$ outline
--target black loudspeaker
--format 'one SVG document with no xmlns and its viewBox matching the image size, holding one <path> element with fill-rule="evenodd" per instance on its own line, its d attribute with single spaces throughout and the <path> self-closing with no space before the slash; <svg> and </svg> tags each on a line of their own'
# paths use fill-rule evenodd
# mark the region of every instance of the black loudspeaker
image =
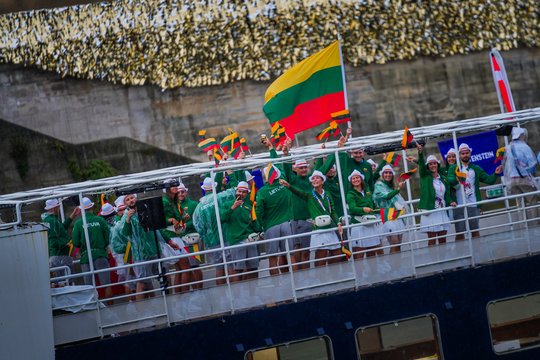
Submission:
<svg viewBox="0 0 540 360">
<path fill-rule="evenodd" d="M 511 125 L 505 125 L 500 127 L 495 130 L 497 136 L 510 136 L 512 131 L 513 126 Z"/>
<path fill-rule="evenodd" d="M 162 199 L 161 197 L 153 197 L 142 200 L 138 200 L 136 204 L 139 221 L 141 226 L 146 231 L 150 231 L 162 229 L 167 227 L 165 217 Z"/>
</svg>

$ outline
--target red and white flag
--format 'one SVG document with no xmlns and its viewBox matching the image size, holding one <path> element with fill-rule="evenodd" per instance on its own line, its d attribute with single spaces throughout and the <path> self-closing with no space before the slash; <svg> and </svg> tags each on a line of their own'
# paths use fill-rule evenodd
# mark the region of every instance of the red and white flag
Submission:
<svg viewBox="0 0 540 360">
<path fill-rule="evenodd" d="M 490 53 L 491 64 L 494 81 L 497 92 L 498 97 L 501 110 L 502 113 L 511 112 L 516 111 L 510 87 L 506 73 L 503 60 L 500 54 L 497 49 L 492 49 Z"/>
</svg>

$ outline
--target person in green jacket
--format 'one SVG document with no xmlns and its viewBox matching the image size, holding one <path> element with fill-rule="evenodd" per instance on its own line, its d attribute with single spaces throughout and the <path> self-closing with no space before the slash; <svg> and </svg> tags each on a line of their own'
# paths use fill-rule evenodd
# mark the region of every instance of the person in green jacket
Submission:
<svg viewBox="0 0 540 360">
<path fill-rule="evenodd" d="M 179 206 L 183 211 L 185 229 L 182 239 L 187 247 L 189 253 L 195 253 L 188 259 L 191 270 L 188 274 L 188 282 L 190 282 L 193 289 L 202 289 L 203 285 L 202 281 L 203 277 L 202 271 L 199 268 L 201 261 L 200 255 L 195 254 L 201 249 L 201 243 L 199 237 L 199 235 L 196 230 L 193 223 L 193 214 L 199 202 L 191 199 L 188 195 L 188 190 L 183 183 L 180 183 L 178 187 L 178 198 Z"/>
<path fill-rule="evenodd" d="M 110 241 L 110 228 L 107 222 L 102 217 L 95 215 L 92 211 L 94 204 L 89 198 L 84 197 L 80 206 L 85 212 L 87 228 L 94 270 L 109 269 L 108 248 Z M 83 219 L 81 218 L 75 222 L 72 236 L 74 246 L 81 249 L 81 269 L 84 273 L 90 271 L 88 250 L 83 227 Z M 110 284 L 110 272 L 101 272 L 97 274 L 101 286 Z M 108 298 L 112 296 L 112 287 L 105 287 L 105 297 Z M 92 279 L 91 275 L 84 275 L 85 284 L 92 285 Z"/>
<path fill-rule="evenodd" d="M 48 230 L 49 266 L 51 268 L 62 266 L 68 266 L 72 270 L 73 260 L 70 253 L 71 245 L 67 231 L 74 218 L 80 215 L 80 208 L 76 207 L 67 219 L 62 223 L 59 218 L 60 208 L 60 202 L 56 199 L 50 199 L 46 201 L 44 209 L 46 212 L 41 215 L 43 223 L 47 224 Z M 58 276 L 58 274 L 54 272 L 53 276 Z"/>
<path fill-rule="evenodd" d="M 179 190 L 177 186 L 171 186 L 167 184 L 176 183 L 176 179 L 168 179 L 164 181 L 164 186 L 170 186 L 163 189 L 164 195 L 162 198 L 165 220 L 167 228 L 160 230 L 162 236 L 166 239 L 168 243 L 160 243 L 161 256 L 162 258 L 187 254 L 186 247 L 180 235 L 185 231 L 184 209 L 179 205 L 178 192 Z M 187 271 L 191 268 L 187 257 L 182 257 L 164 263 L 174 266 L 176 271 L 173 277 L 173 283 L 175 286 L 175 292 L 183 292 L 188 290 L 189 286 L 182 285 L 189 283 L 189 275 Z M 169 242 L 174 242 L 177 246 L 172 247 Z"/>
<path fill-rule="evenodd" d="M 126 209 L 124 202 L 125 195 L 120 196 L 114 201 L 116 212 L 114 219 L 114 224 L 111 230 L 111 243 L 112 253 L 118 267 L 120 266 L 128 264 L 132 262 L 131 243 L 128 237 L 122 235 L 122 227 L 119 225 Z M 133 270 L 129 268 L 116 269 L 118 277 L 118 282 L 123 282 L 134 279 Z M 124 294 L 130 294 L 135 291 L 135 282 L 123 283 Z"/>
<path fill-rule="evenodd" d="M 451 187 L 444 176 L 441 176 L 439 170 L 440 162 L 434 155 L 430 155 L 424 162 L 424 157 L 422 145 L 417 144 L 420 182 L 420 198 L 418 208 L 422 213 L 420 222 L 421 228 L 421 232 L 426 232 L 428 236 L 428 246 L 435 246 L 437 243 L 442 244 L 446 243 L 446 235 L 449 228 L 450 219 L 446 210 L 436 210 L 442 209 L 448 206 L 456 206 L 456 201 L 452 198 L 451 191 Z"/>
<path fill-rule="evenodd" d="M 259 233 L 261 230 L 257 220 L 252 218 L 252 204 L 248 196 L 250 190 L 247 182 L 241 181 L 236 188 L 236 199 L 228 201 L 224 203 L 220 210 L 220 214 L 221 222 L 227 224 L 227 241 L 228 245 L 247 244 L 255 240 L 254 233 Z M 257 243 L 249 245 L 230 249 L 231 259 L 234 263 L 230 273 L 233 275 L 248 272 L 249 274 L 231 277 L 231 282 L 256 278 L 259 277 L 257 271 L 259 264 Z"/>
<path fill-rule="evenodd" d="M 385 208 L 394 208 L 399 211 L 405 209 L 406 203 L 402 196 L 399 193 L 405 183 L 405 181 L 398 182 L 397 189 L 394 184 L 394 177 L 395 173 L 391 165 L 385 165 L 380 172 L 380 179 L 375 183 L 373 195 L 373 199 L 377 207 L 381 209 Z M 401 251 L 400 245 L 402 241 L 405 224 L 403 219 L 397 219 L 384 222 L 382 228 L 382 232 L 385 233 L 389 244 L 392 245 L 389 253 L 396 253 Z"/>
<path fill-rule="evenodd" d="M 351 245 L 355 259 L 360 259 L 366 257 L 370 257 L 382 254 L 380 232 L 377 221 L 380 217 L 377 215 L 376 208 L 371 192 L 367 190 L 364 181 L 364 175 L 355 169 L 348 177 L 351 187 L 346 195 L 349 212 L 351 216 L 351 224 L 363 224 L 361 225 L 352 227 L 351 232 Z"/>
<path fill-rule="evenodd" d="M 282 185 L 278 181 L 281 176 L 281 171 L 274 165 L 272 169 L 264 168 L 264 174 L 267 179 L 269 171 L 274 171 L 276 174 L 275 180 L 271 184 L 268 182 L 258 190 L 256 198 L 256 216 L 264 231 L 264 238 L 267 240 L 284 237 L 292 236 L 292 228 L 290 223 L 291 215 L 291 193 Z M 269 271 L 272 276 L 288 272 L 285 241 L 289 241 L 289 239 L 270 242 L 265 244 L 266 252 L 269 256 Z"/>
<path fill-rule="evenodd" d="M 312 185 L 311 191 L 307 192 L 300 188 L 287 182 L 286 180 L 280 179 L 280 184 L 288 188 L 295 194 L 305 199 L 310 216 L 314 221 L 313 230 L 322 230 L 316 232 L 311 235 L 310 248 L 315 251 L 315 266 L 322 266 L 341 261 L 341 244 L 336 234 L 332 229 L 337 225 L 338 232 L 342 234 L 342 225 L 338 220 L 332 198 L 324 190 L 325 175 L 321 172 L 317 170 L 308 178 Z"/>
<path fill-rule="evenodd" d="M 456 191 L 457 205 L 466 205 L 469 228 L 472 232 L 472 237 L 480 237 L 479 226 L 480 207 L 475 203 L 482 200 L 479 183 L 482 182 L 491 185 L 495 183 L 498 177 L 502 172 L 502 165 L 498 166 L 495 170 L 494 174 L 489 175 L 480 167 L 470 162 L 472 150 L 466 143 L 461 143 L 458 149 L 461 166 L 461 172 L 467 175 L 465 179 L 458 179 L 456 172 L 457 164 L 451 166 L 448 170 L 447 180 L 451 186 L 458 186 Z M 455 223 L 456 236 L 456 240 L 464 240 L 466 228 L 464 206 L 454 210 L 454 216 L 455 220 L 460 220 Z"/>
<path fill-rule="evenodd" d="M 295 161 L 294 165 L 289 162 L 283 164 L 283 171 L 280 177 L 292 185 L 306 192 L 310 192 L 312 188 L 309 179 L 307 160 L 300 159 Z M 292 212 L 291 225 L 294 236 L 307 233 L 311 231 L 311 224 L 307 221 L 310 216 L 305 199 L 294 193 L 291 196 L 291 206 Z M 292 246 L 290 246 L 290 250 L 294 250 L 291 254 L 291 261 L 293 264 L 293 270 L 304 269 L 309 268 L 309 257 L 310 235 L 298 236 L 291 239 Z M 270 141 L 266 140 L 265 144 L 269 147 L 271 158 L 277 158 L 278 156 Z M 284 155 L 288 155 L 290 143 L 286 142 L 283 146 Z"/>
</svg>

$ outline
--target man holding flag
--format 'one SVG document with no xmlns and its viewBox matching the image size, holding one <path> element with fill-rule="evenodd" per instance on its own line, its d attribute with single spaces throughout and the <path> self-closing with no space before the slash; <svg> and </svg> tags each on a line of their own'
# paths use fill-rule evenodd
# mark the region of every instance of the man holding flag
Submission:
<svg viewBox="0 0 540 360">
<path fill-rule="evenodd" d="M 495 183 L 497 179 L 497 175 L 500 175 L 502 171 L 502 165 L 497 167 L 494 174 L 488 175 L 480 166 L 470 163 L 472 150 L 466 143 L 461 143 L 458 150 L 462 168 L 460 172 L 457 164 L 451 166 L 448 171 L 448 183 L 452 186 L 459 186 L 456 193 L 458 205 L 471 205 L 467 207 L 468 223 L 473 237 L 480 237 L 478 229 L 479 225 L 480 207 L 475 203 L 482 200 L 479 183 L 482 182 L 491 185 Z M 463 219 L 465 218 L 464 208 L 462 207 L 454 210 L 454 220 L 463 220 L 455 222 L 456 240 L 464 240 L 464 233 L 466 230 L 466 225 Z M 465 174 L 463 179 L 457 178 L 460 173 Z"/>
</svg>

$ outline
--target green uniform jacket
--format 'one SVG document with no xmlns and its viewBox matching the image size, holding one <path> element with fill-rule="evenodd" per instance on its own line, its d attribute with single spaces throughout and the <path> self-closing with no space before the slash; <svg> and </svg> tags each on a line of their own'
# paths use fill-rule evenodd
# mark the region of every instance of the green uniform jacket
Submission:
<svg viewBox="0 0 540 360">
<path fill-rule="evenodd" d="M 309 179 L 309 175 L 304 177 L 299 176 L 292 171 L 292 163 L 284 163 L 283 166 L 282 178 L 284 178 L 288 183 L 301 189 L 306 192 L 311 191 L 312 187 Z M 306 205 L 306 200 L 294 193 L 291 197 L 292 220 L 306 220 L 310 218 L 310 215 Z M 277 152 L 273 149 L 269 152 L 272 158 L 277 158 L 278 156 Z"/>
<path fill-rule="evenodd" d="M 49 213 L 42 214 L 43 222 L 48 224 L 48 240 L 49 256 L 69 256 L 69 248 L 68 244 L 69 240 L 67 230 L 72 222 L 72 219 L 68 217 L 62 224 L 59 219 L 55 214 Z"/>
<path fill-rule="evenodd" d="M 129 224 L 126 220 L 128 211 L 126 210 L 122 219 L 119 224 L 123 224 L 122 231 L 122 235 L 129 238 L 131 241 L 131 249 L 134 263 L 152 259 L 157 257 L 156 241 L 154 237 L 154 232 L 152 231 L 145 232 L 143 228 L 140 225 L 138 215 L 134 214 L 131 218 Z M 161 239 L 160 232 L 157 232 L 158 240 Z"/>
<path fill-rule="evenodd" d="M 266 230 L 276 225 L 284 223 L 290 220 L 292 216 L 291 205 L 291 200 L 292 194 L 276 180 L 272 185 L 268 184 L 268 183 L 258 190 L 256 198 L 256 212 L 257 218 L 264 230 Z"/>
<path fill-rule="evenodd" d="M 89 240 L 91 247 L 93 260 L 100 258 L 108 258 L 107 247 L 110 242 L 110 228 L 106 221 L 103 218 L 91 213 L 87 213 L 86 218 Z M 72 237 L 74 246 L 81 248 L 81 264 L 88 264 L 89 260 L 88 255 L 84 233 L 83 224 L 83 219 L 81 218 L 75 222 Z"/>
<path fill-rule="evenodd" d="M 126 250 L 127 246 L 127 242 L 129 241 L 129 238 L 123 235 L 120 223 L 122 216 L 116 215 L 114 219 L 114 225 L 111 231 L 111 246 L 115 254 L 124 254 Z"/>
<path fill-rule="evenodd" d="M 224 203 L 220 210 L 220 214 L 221 222 L 227 224 L 227 235 L 226 237 L 228 245 L 234 245 L 243 240 L 247 239 L 249 234 L 256 232 L 260 232 L 260 227 L 257 221 L 253 221 L 251 217 L 252 202 L 247 197 L 242 205 L 233 210 L 231 208 L 235 201 L 236 200 L 230 200 Z"/>
<path fill-rule="evenodd" d="M 313 221 L 317 216 L 326 215 L 330 215 L 333 223 L 327 226 L 323 227 L 318 227 L 313 223 L 313 230 L 328 229 L 337 226 L 338 220 L 332 198 L 331 198 L 327 192 L 324 192 L 322 199 L 317 193 L 317 195 L 324 206 L 324 208 L 320 205 L 319 201 L 314 196 L 313 191 L 313 187 L 310 192 L 305 192 L 305 191 L 292 185 L 290 187 L 291 191 L 301 197 L 307 201 L 307 208 L 309 212 L 310 216 Z"/>
<path fill-rule="evenodd" d="M 186 227 L 184 232 L 188 234 L 197 232 L 193 224 L 193 214 L 198 204 L 198 202 L 189 198 L 190 197 L 186 197 L 186 199 L 182 202 L 180 202 L 180 207 L 182 208 L 186 208 L 187 206 L 187 213 L 190 217 L 188 221 L 186 222 L 185 223 Z"/>
<path fill-rule="evenodd" d="M 373 194 L 373 199 L 378 209 L 379 208 L 386 208 L 395 207 L 395 202 L 400 202 L 405 203 L 404 199 L 403 199 L 399 193 L 399 189 L 393 189 L 388 183 L 381 179 L 375 183 L 375 188 Z"/>
<path fill-rule="evenodd" d="M 475 192 L 477 201 L 481 201 L 482 197 L 479 184 L 482 182 L 492 186 L 496 182 L 498 177 L 495 173 L 489 176 L 481 167 L 470 162 L 468 168 L 473 170 L 475 173 Z M 454 186 L 459 184 L 455 171 L 457 164 L 453 164 L 448 169 L 448 174 L 447 179 L 450 185 Z M 457 191 L 461 191 L 459 188 Z"/>
<path fill-rule="evenodd" d="M 371 215 L 375 215 L 378 213 L 374 212 L 368 213 L 363 210 L 366 207 L 373 209 L 376 208 L 370 192 L 364 191 L 364 195 L 351 187 L 346 196 L 348 208 L 349 208 L 349 214 L 352 215 L 351 224 L 360 223 L 356 220 L 355 216 Z"/>
<path fill-rule="evenodd" d="M 336 207 L 336 212 L 338 217 L 342 217 L 344 214 L 342 201 L 340 189 L 339 184 L 339 179 L 336 175 L 334 178 L 327 178 L 324 184 L 324 190 L 328 192 L 332 198 Z M 325 167 L 322 158 L 317 158 L 315 165 L 315 169 L 316 169 L 322 172 L 320 169 Z M 332 166 L 325 172 L 322 173 L 326 174 L 331 167 Z"/>
<path fill-rule="evenodd" d="M 178 221 L 182 221 L 182 217 L 180 214 L 178 207 L 178 203 L 173 201 L 167 195 L 163 195 L 162 200 L 164 209 L 165 221 L 168 227 L 172 225 L 169 221 L 170 218 L 174 218 Z M 176 233 L 167 229 L 161 229 L 160 231 L 162 235 L 167 239 L 165 240 L 170 240 L 170 239 L 178 236 Z"/>
<path fill-rule="evenodd" d="M 364 160 L 360 162 L 356 161 L 352 158 L 345 152 L 339 152 L 339 158 L 343 183 L 345 186 L 345 194 L 347 193 L 350 186 L 348 181 L 348 177 L 354 170 L 358 170 L 360 172 L 364 175 L 364 182 L 369 187 L 369 191 L 373 191 L 375 178 L 372 169 L 371 164 Z M 335 154 L 330 154 L 324 164 L 318 169 L 324 174 L 334 165 L 335 161 Z M 382 162 L 379 167 L 381 167 Z M 378 178 L 378 171 L 377 176 Z"/>
<path fill-rule="evenodd" d="M 433 185 L 433 177 L 427 168 L 425 164 L 423 152 L 420 152 L 418 156 L 418 161 L 420 180 L 420 198 L 418 206 L 418 209 L 431 210 L 435 209 L 435 200 L 436 196 L 435 189 Z M 450 206 L 451 202 L 455 201 L 456 199 L 452 197 L 452 187 L 447 180 L 446 177 L 442 176 L 439 171 L 440 178 L 445 187 L 445 199 L 446 206 Z"/>
</svg>

